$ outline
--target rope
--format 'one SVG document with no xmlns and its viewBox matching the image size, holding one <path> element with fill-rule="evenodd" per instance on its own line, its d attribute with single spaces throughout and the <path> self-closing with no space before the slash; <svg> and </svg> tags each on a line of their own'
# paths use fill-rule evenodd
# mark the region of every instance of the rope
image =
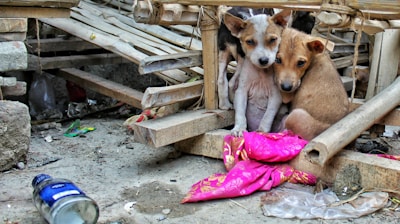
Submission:
<svg viewBox="0 0 400 224">
<path fill-rule="evenodd" d="M 364 23 L 365 19 L 363 13 L 362 16 L 361 25 L 357 32 L 357 36 L 356 43 L 354 49 L 354 56 L 353 61 L 352 70 L 351 74 L 353 79 L 353 86 L 351 94 L 351 103 L 353 102 L 356 86 L 356 81 L 357 81 L 355 76 L 356 72 L 356 67 L 358 59 L 358 50 L 360 43 L 361 38 L 363 30 Z"/>
</svg>

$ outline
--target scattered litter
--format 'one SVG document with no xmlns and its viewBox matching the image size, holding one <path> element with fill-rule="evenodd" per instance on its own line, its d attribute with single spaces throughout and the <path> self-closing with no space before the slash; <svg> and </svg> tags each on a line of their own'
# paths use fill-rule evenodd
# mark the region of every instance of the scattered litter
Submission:
<svg viewBox="0 0 400 224">
<path fill-rule="evenodd" d="M 124 209 L 129 213 L 130 213 L 134 210 L 133 206 L 136 205 L 137 202 L 135 201 L 133 202 L 129 202 L 124 205 Z"/>
<path fill-rule="evenodd" d="M 18 162 L 16 166 L 17 166 L 18 169 L 23 170 L 25 168 L 25 164 L 22 162 Z"/>
<path fill-rule="evenodd" d="M 374 212 L 384 207 L 388 203 L 389 194 L 385 192 L 364 192 L 358 195 L 358 197 L 353 200 L 342 203 L 334 192 L 329 188 L 319 193 L 314 194 L 311 188 L 306 186 L 288 187 L 283 186 L 267 192 L 261 197 L 262 209 L 265 216 L 273 216 L 281 218 L 317 219 L 315 218 L 328 219 L 340 219 L 357 218 Z"/>
<path fill-rule="evenodd" d="M 93 127 L 81 127 L 80 124 L 80 119 L 77 119 L 70 125 L 64 134 L 64 136 L 69 137 L 74 137 L 82 135 L 87 133 L 88 132 L 93 131 L 96 129 Z"/>
<path fill-rule="evenodd" d="M 52 142 L 53 140 L 51 135 L 48 135 L 43 139 L 47 142 Z"/>
<path fill-rule="evenodd" d="M 158 214 L 160 215 L 156 215 L 156 220 L 158 221 L 162 221 L 168 218 L 164 215 L 162 214 Z"/>
<path fill-rule="evenodd" d="M 162 212 L 164 215 L 168 215 L 171 211 L 171 209 L 170 209 L 166 208 L 168 209 L 163 209 Z"/>
</svg>

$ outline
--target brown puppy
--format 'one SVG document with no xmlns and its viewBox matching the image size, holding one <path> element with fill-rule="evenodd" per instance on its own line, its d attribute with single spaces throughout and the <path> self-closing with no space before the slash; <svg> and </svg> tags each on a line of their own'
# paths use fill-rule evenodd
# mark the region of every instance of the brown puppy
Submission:
<svg viewBox="0 0 400 224">
<path fill-rule="evenodd" d="M 282 39 L 274 66 L 275 74 L 275 80 L 281 92 L 283 99 L 283 103 L 291 103 L 288 117 L 283 121 L 285 127 L 307 140 L 311 140 L 347 114 L 349 109 L 349 102 L 348 97 L 336 68 L 329 56 L 325 51 L 325 42 L 320 39 L 298 31 L 291 28 L 285 28 L 282 34 Z"/>
</svg>

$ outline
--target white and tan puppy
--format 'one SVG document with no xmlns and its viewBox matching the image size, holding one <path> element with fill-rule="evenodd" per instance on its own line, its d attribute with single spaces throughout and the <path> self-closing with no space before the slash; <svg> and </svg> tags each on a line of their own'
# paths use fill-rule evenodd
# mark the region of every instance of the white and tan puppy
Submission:
<svg viewBox="0 0 400 224">
<path fill-rule="evenodd" d="M 236 90 L 234 95 L 235 125 L 232 131 L 232 135 L 241 136 L 244 131 L 255 131 L 270 132 L 274 118 L 281 104 L 281 96 L 278 87 L 274 84 L 272 64 L 274 63 L 281 38 L 282 31 L 290 19 L 291 10 L 284 10 L 273 16 L 268 16 L 264 14 L 256 15 L 245 20 L 239 18 L 227 13 L 224 17 L 224 21 L 231 34 L 239 39 L 245 56 L 239 76 Z"/>
</svg>

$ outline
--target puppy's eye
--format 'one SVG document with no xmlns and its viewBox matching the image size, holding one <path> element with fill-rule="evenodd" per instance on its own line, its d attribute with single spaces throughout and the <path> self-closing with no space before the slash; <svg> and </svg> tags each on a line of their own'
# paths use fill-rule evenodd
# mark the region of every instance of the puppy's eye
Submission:
<svg viewBox="0 0 400 224">
<path fill-rule="evenodd" d="M 251 46 L 255 45 L 255 41 L 251 39 L 250 40 L 246 40 L 246 44 Z"/>
<path fill-rule="evenodd" d="M 301 60 L 302 61 L 298 61 L 297 64 L 298 67 L 303 67 L 304 66 L 306 62 Z"/>
<path fill-rule="evenodd" d="M 278 56 L 275 61 L 275 63 L 280 64 L 283 62 L 281 60 Z"/>
<path fill-rule="evenodd" d="M 271 39 L 270 37 L 269 43 L 272 44 L 277 41 L 277 38 L 276 37 L 272 37 Z"/>
</svg>

